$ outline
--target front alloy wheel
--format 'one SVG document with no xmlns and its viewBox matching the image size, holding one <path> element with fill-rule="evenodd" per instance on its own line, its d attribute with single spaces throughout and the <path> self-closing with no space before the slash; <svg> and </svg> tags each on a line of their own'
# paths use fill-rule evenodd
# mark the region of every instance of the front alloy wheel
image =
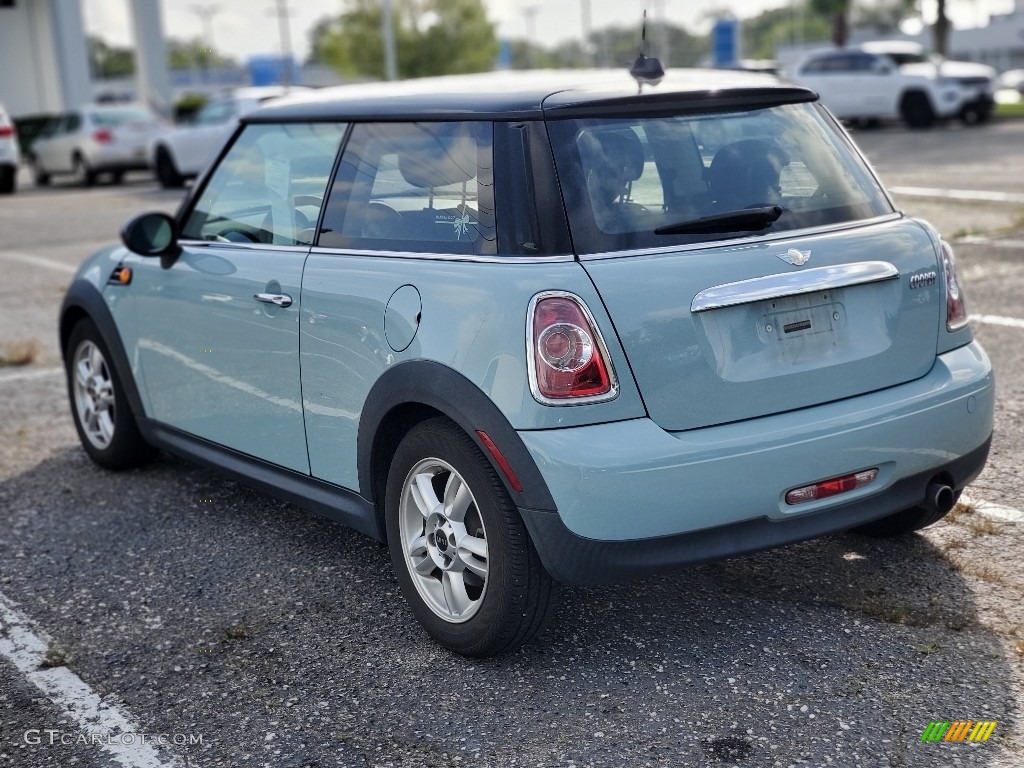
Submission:
<svg viewBox="0 0 1024 768">
<path fill-rule="evenodd" d="M 114 395 L 112 378 L 108 363 L 96 343 L 88 339 L 81 342 L 75 352 L 73 363 L 74 372 L 72 388 L 77 417 L 82 426 L 85 437 L 97 450 L 104 450 L 108 448 L 115 434 L 116 403 Z"/>
<path fill-rule="evenodd" d="M 141 465 L 155 457 L 156 452 L 142 437 L 115 368 L 107 346 L 93 322 L 84 317 L 72 328 L 64 353 L 70 403 L 75 424 L 82 446 L 93 461 L 109 469 L 122 469 Z"/>
<path fill-rule="evenodd" d="M 419 423 L 406 435 L 395 452 L 387 479 L 385 514 L 388 543 L 395 572 L 413 614 L 433 638 L 452 651 L 468 656 L 491 656 L 515 649 L 540 633 L 555 605 L 557 586 L 542 565 L 512 499 L 491 463 L 468 435 L 446 418 L 440 417 Z"/>
</svg>

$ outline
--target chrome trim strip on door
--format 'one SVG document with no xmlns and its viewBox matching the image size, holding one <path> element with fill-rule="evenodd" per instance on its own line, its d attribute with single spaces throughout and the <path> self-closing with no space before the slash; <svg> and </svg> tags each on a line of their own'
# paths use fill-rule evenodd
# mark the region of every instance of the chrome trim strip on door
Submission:
<svg viewBox="0 0 1024 768">
<path fill-rule="evenodd" d="M 899 278 L 899 272 L 892 263 L 881 261 L 867 261 L 840 265 L 814 268 L 797 272 L 773 274 L 762 277 L 720 285 L 703 290 L 694 297 L 690 308 L 693 313 L 773 299 Z"/>
</svg>

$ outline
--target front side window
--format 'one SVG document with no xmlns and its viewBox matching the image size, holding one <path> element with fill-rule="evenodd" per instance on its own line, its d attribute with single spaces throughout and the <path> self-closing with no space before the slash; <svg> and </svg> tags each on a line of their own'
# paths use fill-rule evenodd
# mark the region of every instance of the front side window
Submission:
<svg viewBox="0 0 1024 768">
<path fill-rule="evenodd" d="M 597 118 L 552 121 L 549 126 L 574 241 L 581 252 L 603 252 L 710 241 L 867 219 L 893 211 L 874 178 L 846 140 L 814 104 L 793 104 L 748 111 L 672 117 Z"/>
<path fill-rule="evenodd" d="M 225 122 L 235 115 L 235 111 L 233 103 L 229 101 L 216 101 L 203 106 L 196 115 L 194 122 L 195 125 L 217 125 Z"/>
<path fill-rule="evenodd" d="M 496 254 L 492 159 L 492 125 L 488 122 L 370 123 L 355 125 L 343 156 L 330 194 L 318 246 L 365 250 L 468 254 Z"/>
<path fill-rule="evenodd" d="M 225 155 L 195 200 L 182 231 L 182 238 L 224 242 L 300 245 L 312 242 L 332 167 L 347 126 L 339 123 L 289 123 L 285 124 L 249 124 Z"/>
</svg>

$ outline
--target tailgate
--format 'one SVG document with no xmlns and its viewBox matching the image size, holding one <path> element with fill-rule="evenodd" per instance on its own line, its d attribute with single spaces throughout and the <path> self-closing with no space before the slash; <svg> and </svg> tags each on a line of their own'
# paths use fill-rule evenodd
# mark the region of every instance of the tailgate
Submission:
<svg viewBox="0 0 1024 768">
<path fill-rule="evenodd" d="M 608 309 L 651 418 L 665 430 L 685 430 L 751 418 L 811 406 L 901 384 L 927 374 L 934 362 L 944 306 L 938 257 L 929 235 L 913 220 L 902 220 L 831 233 L 740 245 L 693 248 L 658 254 L 582 261 Z"/>
</svg>

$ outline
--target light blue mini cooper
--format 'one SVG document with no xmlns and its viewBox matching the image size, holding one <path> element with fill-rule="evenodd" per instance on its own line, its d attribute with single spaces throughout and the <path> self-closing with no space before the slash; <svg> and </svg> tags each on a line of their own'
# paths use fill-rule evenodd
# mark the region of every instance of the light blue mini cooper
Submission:
<svg viewBox="0 0 1024 768">
<path fill-rule="evenodd" d="M 161 449 L 213 467 L 264 491 L 334 518 L 387 544 L 411 611 L 437 641 L 463 655 L 504 653 L 532 638 L 554 611 L 557 583 L 605 583 L 852 529 L 882 537 L 910 532 L 940 520 L 985 464 L 993 425 L 994 385 L 989 360 L 972 336 L 951 250 L 931 226 L 900 214 L 851 141 L 808 90 L 746 75 L 693 71 L 641 89 L 623 72 L 489 75 L 348 87 L 301 96 L 249 115 L 174 217 L 145 213 L 126 225 L 121 240 L 84 262 L 61 307 L 60 330 L 74 418 L 84 449 L 99 465 L 115 469 L 140 464 Z"/>
</svg>

